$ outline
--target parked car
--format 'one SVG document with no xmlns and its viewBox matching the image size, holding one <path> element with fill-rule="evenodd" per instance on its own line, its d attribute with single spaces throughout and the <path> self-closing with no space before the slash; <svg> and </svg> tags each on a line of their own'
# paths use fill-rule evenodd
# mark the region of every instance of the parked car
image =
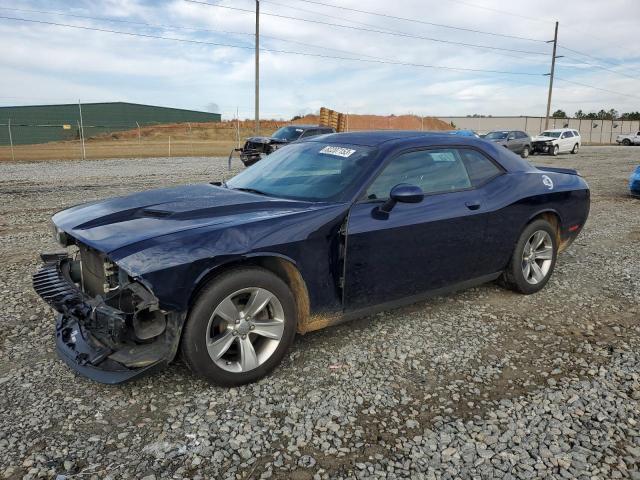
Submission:
<svg viewBox="0 0 640 480">
<path fill-rule="evenodd" d="M 483 137 L 486 140 L 491 141 L 505 147 L 515 153 L 520 155 L 524 158 L 527 158 L 530 154 L 532 145 L 531 138 L 528 134 L 522 131 L 515 130 L 501 130 L 497 131 L 491 131 Z"/>
<path fill-rule="evenodd" d="M 32 278 L 36 292 L 58 312 L 55 334 L 59 356 L 76 371 L 101 382 L 119 383 L 168 364 L 179 351 L 191 371 L 223 386 L 239 385 L 262 378 L 284 358 L 296 335 L 436 295 L 499 279 L 507 287 L 524 294 L 537 293 L 547 284 L 559 253 L 574 241 L 588 218 L 590 199 L 589 187 L 574 169 L 536 168 L 497 145 L 471 137 L 413 132 L 384 131 L 335 134 L 301 140 L 277 151 L 225 183 L 182 186 L 152 190 L 72 207 L 52 216 L 54 237 L 67 252 L 41 255 L 45 266 Z"/>
<path fill-rule="evenodd" d="M 632 174 L 629 180 L 629 188 L 631 195 L 640 197 L 640 166 L 638 166 Z"/>
<path fill-rule="evenodd" d="M 623 145 L 627 146 L 634 145 L 640 145 L 640 130 L 634 134 L 624 134 L 616 136 L 616 142 Z"/>
<path fill-rule="evenodd" d="M 446 132 L 453 135 L 456 135 L 470 137 L 480 138 L 480 134 L 479 136 L 475 131 L 471 130 L 451 130 Z"/>
<path fill-rule="evenodd" d="M 577 130 L 561 128 L 563 129 L 558 129 L 546 130 L 539 135 L 532 138 L 532 153 L 544 153 L 556 156 L 560 153 L 564 153 L 569 152 L 573 154 L 577 154 L 581 146 L 581 138 L 580 134 Z"/>
<path fill-rule="evenodd" d="M 246 167 L 252 165 L 263 157 L 292 142 L 304 138 L 336 132 L 333 128 L 314 125 L 291 125 L 279 128 L 273 135 L 266 137 L 258 136 L 248 138 L 242 148 L 234 150 L 240 152 L 240 159 Z"/>
</svg>

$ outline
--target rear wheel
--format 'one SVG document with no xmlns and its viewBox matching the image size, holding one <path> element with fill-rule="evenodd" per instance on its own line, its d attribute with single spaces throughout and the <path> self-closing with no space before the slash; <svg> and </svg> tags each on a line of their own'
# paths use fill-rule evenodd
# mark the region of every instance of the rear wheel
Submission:
<svg viewBox="0 0 640 480">
<path fill-rule="evenodd" d="M 579 150 L 579 144 L 576 143 L 571 151 L 572 154 L 577 154 Z"/>
<path fill-rule="evenodd" d="M 548 221 L 541 219 L 529 224 L 523 231 L 517 243 L 509 264 L 502 277 L 502 283 L 507 287 L 515 291 L 525 294 L 536 293 L 544 287 L 553 273 L 557 256 L 556 238 L 554 229 Z"/>
<path fill-rule="evenodd" d="M 551 150 L 551 154 L 554 156 L 557 156 L 559 153 L 560 149 L 559 145 L 555 145 Z"/>
<path fill-rule="evenodd" d="M 528 157 L 530 153 L 530 148 L 529 146 L 525 146 L 521 154 L 522 158 L 528 158 Z"/>
<path fill-rule="evenodd" d="M 622 144 L 625 146 L 629 146 L 631 145 L 631 141 L 628 139 L 623 139 Z"/>
<path fill-rule="evenodd" d="M 280 363 L 294 339 L 297 314 L 294 298 L 286 283 L 269 271 L 259 268 L 240 268 L 217 277 L 205 287 L 199 295 L 187 320 L 181 342 L 183 356 L 189 368 L 195 373 L 221 386 L 236 386 L 256 381 L 264 376 Z"/>
</svg>

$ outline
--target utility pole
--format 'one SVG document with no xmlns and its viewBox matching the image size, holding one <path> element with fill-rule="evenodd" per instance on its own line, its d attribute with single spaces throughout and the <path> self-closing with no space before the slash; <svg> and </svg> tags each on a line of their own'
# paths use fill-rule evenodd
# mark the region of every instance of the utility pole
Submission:
<svg viewBox="0 0 640 480">
<path fill-rule="evenodd" d="M 85 160 L 86 158 L 85 139 L 83 127 L 83 121 L 81 105 L 81 101 L 79 99 L 79 106 L 80 128 L 80 132 L 82 148 L 82 159 Z"/>
<path fill-rule="evenodd" d="M 8 122 L 8 130 L 9 138 L 11 149 L 12 161 L 15 161 L 14 149 L 12 137 L 11 124 L 11 120 L 9 117 Z"/>
<path fill-rule="evenodd" d="M 557 46 L 558 30 L 559 22 L 555 21 L 555 27 L 554 38 L 552 42 L 553 46 L 552 58 L 551 69 L 549 76 L 550 78 L 548 94 L 545 122 L 545 130 L 548 129 L 550 113 L 551 105 L 552 93 L 554 76 L 555 64 L 556 59 L 561 57 L 560 56 L 556 56 Z"/>
<path fill-rule="evenodd" d="M 255 5 L 256 16 L 255 31 L 255 133 L 257 137 L 260 133 L 259 116 L 259 30 L 260 0 L 256 0 Z"/>
<path fill-rule="evenodd" d="M 237 107 L 236 110 L 236 148 L 240 148 L 240 130 L 239 111 L 239 107 Z"/>
</svg>

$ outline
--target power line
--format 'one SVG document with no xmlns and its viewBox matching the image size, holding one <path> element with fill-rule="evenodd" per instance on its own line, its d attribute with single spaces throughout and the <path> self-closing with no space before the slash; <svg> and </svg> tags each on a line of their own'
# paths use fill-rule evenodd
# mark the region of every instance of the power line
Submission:
<svg viewBox="0 0 640 480">
<path fill-rule="evenodd" d="M 311 14 L 332 19 L 338 20 L 352 24 L 376 28 L 383 28 L 376 25 L 369 23 L 362 22 L 347 18 L 332 15 L 321 12 L 314 10 L 310 10 L 295 6 L 284 4 L 269 0 L 268 2 L 265 0 L 261 0 L 261 1 L 282 7 L 289 9 Z M 387 31 L 394 31 L 391 29 L 384 29 Z"/>
<path fill-rule="evenodd" d="M 107 17 L 100 17 L 74 14 L 65 12 L 24 9 L 18 8 L 0 7 L 0 10 L 4 10 L 18 12 L 44 14 L 98 21 L 110 22 L 144 26 L 161 29 L 178 30 L 212 33 L 217 34 L 221 33 L 225 34 L 249 36 L 253 37 L 255 33 L 200 28 L 163 24 L 158 24 Z M 373 58 L 377 57 L 365 54 L 356 54 L 345 50 L 291 40 L 274 36 L 261 34 L 261 37 L 283 42 L 314 48 L 327 50 Z"/>
<path fill-rule="evenodd" d="M 614 70 L 610 68 L 604 67 L 600 65 L 588 62 L 577 58 L 564 56 L 563 58 L 577 62 L 580 64 L 591 66 L 596 68 L 610 72 L 619 75 L 626 77 L 631 79 L 640 80 L 640 77 L 629 75 L 625 73 Z"/>
<path fill-rule="evenodd" d="M 391 19 L 432 26 L 469 32 L 493 36 L 537 42 L 545 43 L 547 41 L 528 37 L 490 32 L 462 27 L 436 23 L 432 22 L 387 14 L 383 13 L 357 9 L 338 5 L 324 3 L 313 0 L 297 0 L 302 2 L 354 12 L 382 17 Z M 269 0 L 263 0 L 269 3 L 274 3 Z"/>
<path fill-rule="evenodd" d="M 632 98 L 640 99 L 640 96 L 633 95 L 606 89 L 587 84 L 566 79 L 555 76 L 556 79 L 564 82 L 573 84 L 601 91 L 613 94 L 627 97 Z"/>
<path fill-rule="evenodd" d="M 497 9 L 480 5 L 465 1 L 461 0 L 448 0 L 450 1 L 471 7 L 485 10 L 500 14 L 529 20 L 544 23 L 553 23 L 553 20 L 548 20 L 532 17 L 503 10 L 504 9 Z"/>
<path fill-rule="evenodd" d="M 458 42 L 423 36 L 400 32 L 375 29 L 325 22 L 318 20 L 307 19 L 272 13 L 264 13 L 263 15 L 286 19 L 306 22 L 323 25 L 348 29 L 382 34 L 387 35 L 418 39 L 435 42 L 460 46 L 498 51 L 503 51 L 536 55 L 548 55 L 544 52 L 504 48 L 486 45 L 474 44 L 462 42 Z M 190 3 L 205 5 L 212 7 L 221 8 L 250 13 L 254 14 L 254 10 L 240 8 L 217 4 L 213 4 L 197 0 L 183 0 Z"/>
<path fill-rule="evenodd" d="M 339 17 L 329 15 L 313 10 L 309 10 L 277 2 L 272 0 L 268 0 L 268 3 L 272 5 L 277 5 L 282 7 L 316 15 L 319 15 L 352 23 L 368 27 L 379 28 L 379 26 L 368 23 L 358 22 L 350 19 L 346 19 Z M 515 58 L 519 60 L 523 60 L 522 55 L 518 55 L 510 54 L 502 52 L 494 51 L 493 54 L 502 56 L 510 58 Z M 385 28 L 386 33 L 398 33 L 402 35 L 404 32 L 399 31 Z M 264 3 L 266 0 L 260 0 Z"/>
<path fill-rule="evenodd" d="M 610 61 L 610 60 L 603 59 L 592 55 L 567 47 L 563 45 L 559 44 L 558 46 L 563 49 L 579 55 L 580 55 L 605 63 L 609 64 L 613 66 L 624 66 L 624 64 Z"/>
<path fill-rule="evenodd" d="M 265 48 L 261 48 L 260 51 L 275 53 L 288 54 L 311 57 L 355 61 L 367 63 L 383 64 L 455 71 L 499 74 L 525 76 L 542 76 L 542 73 L 518 72 L 469 68 L 461 67 L 453 67 L 387 60 L 362 58 L 354 58 L 328 55 L 315 53 Z M 254 50 L 253 46 L 244 46 L 225 43 L 170 37 L 148 34 L 129 32 L 93 27 L 74 25 L 40 20 L 19 18 L 15 17 L 0 16 L 0 19 L 48 25 L 92 31 L 153 39 L 157 39 L 203 45 L 216 46 L 249 50 Z"/>
</svg>

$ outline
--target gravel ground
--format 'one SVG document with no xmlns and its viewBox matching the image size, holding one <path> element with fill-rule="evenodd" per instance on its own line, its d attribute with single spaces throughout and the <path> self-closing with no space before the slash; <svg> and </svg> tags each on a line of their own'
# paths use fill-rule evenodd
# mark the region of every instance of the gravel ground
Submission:
<svg viewBox="0 0 640 480">
<path fill-rule="evenodd" d="M 0 474 L 7 478 L 180 478 L 521 478 L 640 479 L 640 200 L 627 197 L 626 178 L 640 161 L 640 148 L 586 147 L 578 156 L 532 157 L 534 163 L 578 168 L 592 187 L 592 210 L 588 224 L 574 245 L 561 256 L 548 287 L 537 295 L 522 297 L 491 284 L 299 337 L 287 359 L 273 374 L 259 383 L 235 389 L 215 388 L 192 376 L 180 362 L 160 373 L 123 386 L 104 386 L 76 376 L 55 357 L 51 312 L 34 294 L 29 283 L 39 251 L 54 248 L 47 225 L 51 213 L 73 204 L 158 186 L 220 179 L 225 172 L 225 159 L 187 158 L 15 164 L 0 164 L 0 308 L 3 331 L 0 349 Z"/>
</svg>

